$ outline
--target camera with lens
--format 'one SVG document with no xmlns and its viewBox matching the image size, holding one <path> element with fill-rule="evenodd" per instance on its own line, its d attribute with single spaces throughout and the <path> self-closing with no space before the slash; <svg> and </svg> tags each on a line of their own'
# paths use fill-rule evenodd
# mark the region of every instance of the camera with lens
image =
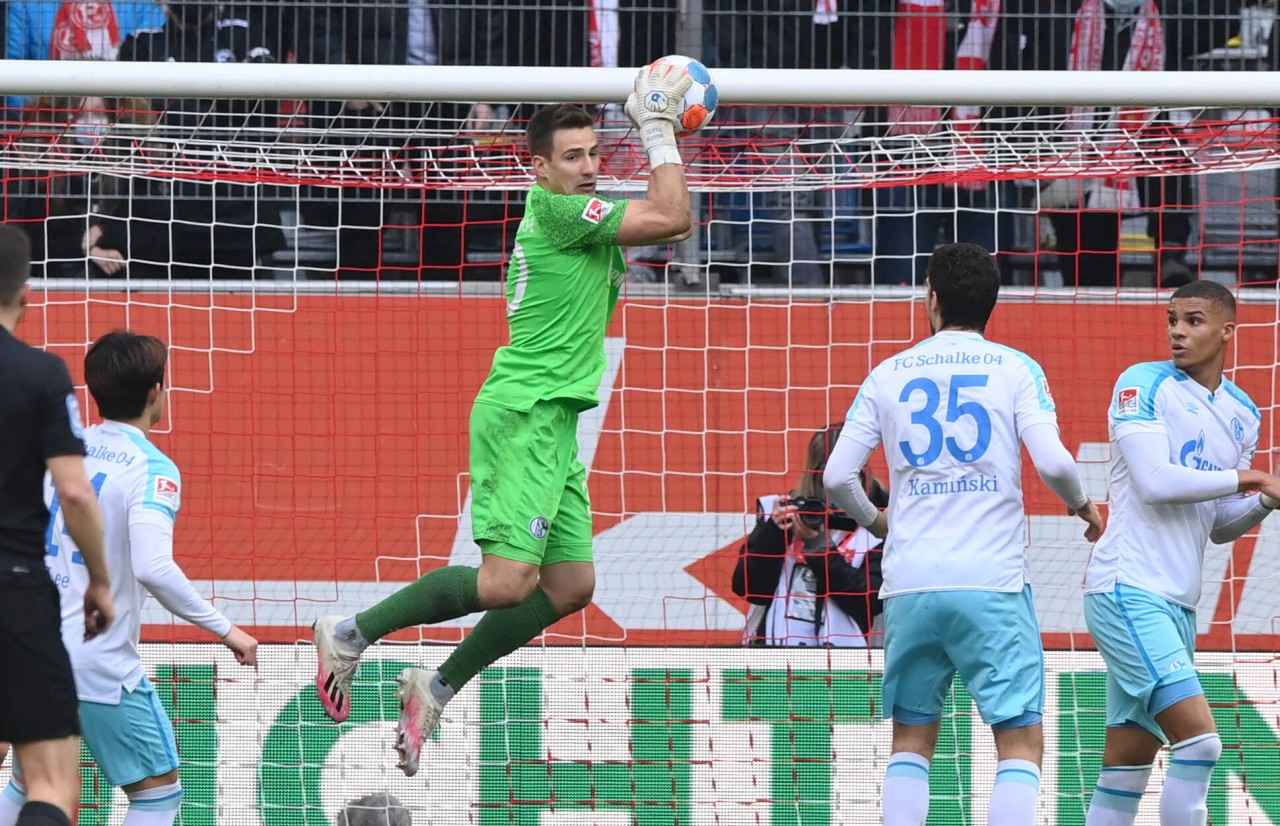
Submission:
<svg viewBox="0 0 1280 826">
<path fill-rule="evenodd" d="M 827 500 L 811 497 L 794 497 L 789 500 L 789 504 L 797 507 L 797 515 L 806 526 L 816 529 L 826 526 L 831 530 L 856 531 L 860 526 L 853 517 L 835 508 Z"/>
</svg>

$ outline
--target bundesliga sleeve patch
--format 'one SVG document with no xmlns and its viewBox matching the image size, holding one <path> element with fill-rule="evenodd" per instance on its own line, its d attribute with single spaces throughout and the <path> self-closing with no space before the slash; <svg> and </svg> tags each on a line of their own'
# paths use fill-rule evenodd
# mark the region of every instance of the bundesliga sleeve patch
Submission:
<svg viewBox="0 0 1280 826">
<path fill-rule="evenodd" d="M 1117 398 L 1117 416 L 1133 416 L 1139 414 L 1140 388 L 1136 387 L 1130 387 L 1120 389 Z"/>
<path fill-rule="evenodd" d="M 178 506 L 180 495 L 180 488 L 177 481 L 163 476 L 157 476 L 155 480 L 154 489 L 155 498 L 176 507 Z"/>
<path fill-rule="evenodd" d="M 613 204 L 597 198 L 591 198 L 584 209 L 581 217 L 588 222 L 594 224 L 599 224 L 609 215 L 613 207 Z"/>
<path fill-rule="evenodd" d="M 1048 378 L 1043 375 L 1039 377 L 1040 388 L 1049 404 L 1054 405 L 1054 399 L 1050 389 Z"/>
</svg>

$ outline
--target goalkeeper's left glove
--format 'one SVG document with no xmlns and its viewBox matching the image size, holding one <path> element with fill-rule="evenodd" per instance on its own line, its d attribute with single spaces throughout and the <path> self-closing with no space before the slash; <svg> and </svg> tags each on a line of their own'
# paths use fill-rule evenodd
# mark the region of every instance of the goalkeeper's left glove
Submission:
<svg viewBox="0 0 1280 826">
<path fill-rule="evenodd" d="M 639 132 L 652 168 L 668 163 L 682 164 L 675 137 L 675 126 L 678 121 L 683 97 L 694 80 L 687 70 L 659 60 L 640 69 L 634 84 L 634 90 L 627 98 L 625 110 Z"/>
</svg>

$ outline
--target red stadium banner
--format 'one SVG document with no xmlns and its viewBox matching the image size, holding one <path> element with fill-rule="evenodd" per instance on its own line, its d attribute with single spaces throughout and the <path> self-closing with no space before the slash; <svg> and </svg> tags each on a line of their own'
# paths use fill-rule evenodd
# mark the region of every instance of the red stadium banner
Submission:
<svg viewBox="0 0 1280 826">
<path fill-rule="evenodd" d="M 20 331 L 66 358 L 78 380 L 86 342 L 117 326 L 159 335 L 172 344 L 170 413 L 155 440 L 182 470 L 184 495 L 177 533 L 177 558 L 201 590 L 264 640 L 296 641 L 317 614 L 357 610 L 431 568 L 480 558 L 468 539 L 467 426 L 470 404 L 506 334 L 503 302 L 497 298 L 351 295 L 90 294 L 47 293 Z M 741 542 L 752 525 L 755 498 L 794 487 L 812 431 L 842 418 L 871 365 L 929 334 L 919 301 L 627 300 L 614 315 L 601 408 L 584 416 L 581 448 L 590 465 L 600 579 L 594 606 L 552 628 L 548 642 L 710 645 L 737 644 L 743 622 L 742 603 L 730 593 L 729 576 Z M 988 335 L 1039 360 L 1051 381 L 1066 447 L 1081 459 L 1092 491 L 1105 491 L 1108 398 L 1116 376 L 1130 363 L 1167 357 L 1163 301 L 1150 294 L 1138 303 L 1008 303 L 998 308 Z M 1280 564 L 1254 549 L 1277 540 L 1264 523 L 1262 534 L 1206 553 L 1206 594 L 1200 610 L 1203 646 L 1230 649 L 1274 647 L 1272 582 Z M 1024 472 L 1031 570 L 1047 644 L 1086 648 L 1079 583 L 1088 553 L 1078 527 L 1029 467 Z M 1268 467 L 1275 390 L 1276 308 L 1243 305 L 1232 375 L 1264 412 L 1260 466 Z M 150 640 L 203 639 L 198 631 L 171 623 L 159 609 L 147 616 Z M 469 624 L 461 622 L 402 638 L 457 640 Z"/>
</svg>

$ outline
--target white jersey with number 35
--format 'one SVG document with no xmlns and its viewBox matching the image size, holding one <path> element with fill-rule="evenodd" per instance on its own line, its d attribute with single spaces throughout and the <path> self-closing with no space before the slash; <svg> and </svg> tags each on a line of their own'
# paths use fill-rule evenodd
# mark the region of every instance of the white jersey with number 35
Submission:
<svg viewBox="0 0 1280 826">
<path fill-rule="evenodd" d="M 67 531 L 58 500 L 46 474 L 46 503 L 50 506 L 51 520 L 46 536 L 46 563 L 61 595 L 63 641 L 70 655 L 80 700 L 118 704 L 122 688 L 134 690 L 144 673 L 137 647 L 146 592 L 134 573 L 130 528 L 149 523 L 171 532 L 180 504 L 181 481 L 176 465 L 149 441 L 140 429 L 111 420 L 86 430 L 86 470 L 99 499 L 104 522 L 106 556 L 118 618 L 108 630 L 89 642 L 84 641 L 84 594 L 88 584 L 87 568 Z"/>
<path fill-rule="evenodd" d="M 1025 587 L 1026 522 L 1022 493 L 1021 433 L 1034 424 L 1057 424 L 1055 408 L 1042 368 L 1023 352 L 988 341 L 975 332 L 943 331 L 877 365 L 862 386 L 848 414 L 842 438 L 852 438 L 871 450 L 883 443 L 890 472 L 889 537 L 884 549 L 882 597 L 922 591 L 970 589 L 1015 592 Z"/>
</svg>

